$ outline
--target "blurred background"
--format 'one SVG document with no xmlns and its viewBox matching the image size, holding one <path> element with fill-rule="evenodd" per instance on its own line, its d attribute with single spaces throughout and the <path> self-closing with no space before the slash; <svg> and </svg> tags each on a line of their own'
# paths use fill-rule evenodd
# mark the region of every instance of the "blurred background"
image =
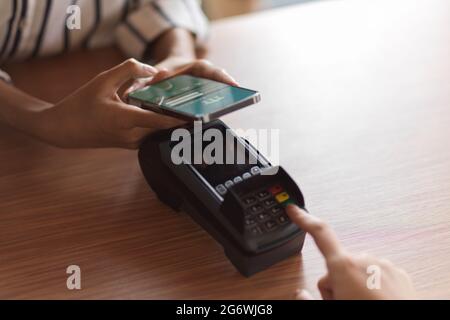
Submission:
<svg viewBox="0 0 450 320">
<path fill-rule="evenodd" d="M 203 0 L 203 6 L 206 13 L 211 20 L 213 20 L 231 16 L 243 14 L 256 11 L 264 10 L 276 7 L 290 5 L 300 3 L 315 1 L 320 1 L 318 0 Z"/>
</svg>

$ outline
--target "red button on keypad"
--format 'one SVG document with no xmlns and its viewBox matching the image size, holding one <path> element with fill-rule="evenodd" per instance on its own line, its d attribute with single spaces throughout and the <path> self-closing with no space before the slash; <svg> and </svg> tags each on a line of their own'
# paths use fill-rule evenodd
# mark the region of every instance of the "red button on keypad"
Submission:
<svg viewBox="0 0 450 320">
<path fill-rule="evenodd" d="M 275 195 L 279 193 L 283 192 L 283 187 L 282 189 L 281 185 L 276 185 L 272 187 L 267 190 L 273 195 Z"/>
</svg>

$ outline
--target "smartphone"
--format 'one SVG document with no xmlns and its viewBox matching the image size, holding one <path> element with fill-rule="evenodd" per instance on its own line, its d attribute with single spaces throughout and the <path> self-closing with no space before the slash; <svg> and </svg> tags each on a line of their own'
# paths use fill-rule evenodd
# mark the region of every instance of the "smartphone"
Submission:
<svg viewBox="0 0 450 320">
<path fill-rule="evenodd" d="M 133 105 L 156 112 L 186 120 L 199 120 L 204 122 L 208 122 L 221 116 L 239 109 L 256 103 L 260 101 L 260 94 L 256 91 L 239 87 L 230 86 L 230 85 L 207 79 L 186 75 L 179 75 L 135 91 L 129 94 L 128 98 L 128 102 Z"/>
</svg>

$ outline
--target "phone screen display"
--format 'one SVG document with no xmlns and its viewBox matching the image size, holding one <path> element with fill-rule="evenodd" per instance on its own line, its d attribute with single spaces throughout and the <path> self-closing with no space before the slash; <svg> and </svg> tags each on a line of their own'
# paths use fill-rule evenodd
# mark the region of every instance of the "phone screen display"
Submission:
<svg viewBox="0 0 450 320">
<path fill-rule="evenodd" d="M 256 91 L 232 86 L 211 80 L 186 75 L 182 75 L 168 79 L 129 94 L 131 98 L 146 102 L 152 105 L 160 106 L 160 107 L 195 117 L 199 117 L 217 112 L 237 103 L 249 99 L 257 93 Z"/>
</svg>

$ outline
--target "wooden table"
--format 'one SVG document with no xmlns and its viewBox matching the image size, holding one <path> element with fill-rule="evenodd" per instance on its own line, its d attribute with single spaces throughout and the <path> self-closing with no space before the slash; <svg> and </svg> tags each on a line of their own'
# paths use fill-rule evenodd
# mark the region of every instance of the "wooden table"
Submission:
<svg viewBox="0 0 450 320">
<path fill-rule="evenodd" d="M 280 129 L 282 163 L 303 188 L 310 211 L 331 222 L 348 249 L 387 257 L 410 272 L 421 296 L 425 298 L 450 298 L 450 4 L 448 0 L 363 1 L 359 0 L 314 3 L 218 22 L 212 26 L 211 59 L 229 70 L 245 86 L 260 89 L 263 99 L 260 105 L 223 117 L 234 128 L 259 128 Z M 323 261 L 312 242 L 307 240 L 302 256 L 294 257 L 248 279 L 241 276 L 226 259 L 220 247 L 185 215 L 173 212 L 160 203 L 146 185 L 137 163 L 136 152 L 121 150 L 60 150 L 41 144 L 7 128 L 0 127 L 0 298 L 98 298 L 102 299 L 155 298 L 289 298 L 297 287 L 308 288 L 317 296 L 316 281 L 324 272 Z M 56 101 L 97 73 L 123 59 L 115 50 L 107 49 L 89 53 L 76 53 L 68 56 L 12 65 L 7 68 L 20 88 L 45 99 Z M 82 271 L 82 291 L 66 290 L 66 266 L 78 264 Z"/>
</svg>

